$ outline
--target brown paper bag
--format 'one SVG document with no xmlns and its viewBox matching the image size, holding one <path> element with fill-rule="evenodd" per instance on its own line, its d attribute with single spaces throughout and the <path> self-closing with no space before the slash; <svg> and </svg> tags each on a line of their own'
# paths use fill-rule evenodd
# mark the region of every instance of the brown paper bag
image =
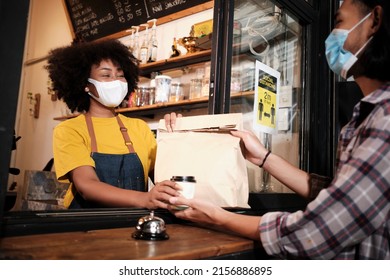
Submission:
<svg viewBox="0 0 390 280">
<path fill-rule="evenodd" d="M 155 169 L 155 182 L 169 179 L 173 176 L 195 176 L 197 182 L 196 185 L 195 198 L 208 200 L 222 207 L 232 207 L 249 208 L 248 202 L 249 190 L 246 162 L 240 148 L 240 139 L 231 135 L 228 130 L 235 129 L 242 129 L 242 114 L 225 114 L 221 115 L 208 115 L 178 118 L 174 133 L 167 133 L 164 120 L 160 120 L 157 141 L 157 155 Z"/>
</svg>

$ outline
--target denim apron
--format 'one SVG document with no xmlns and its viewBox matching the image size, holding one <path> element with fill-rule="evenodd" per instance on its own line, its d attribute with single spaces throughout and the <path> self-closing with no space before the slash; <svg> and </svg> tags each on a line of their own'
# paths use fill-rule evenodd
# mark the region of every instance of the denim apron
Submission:
<svg viewBox="0 0 390 280">
<path fill-rule="evenodd" d="M 120 129 L 124 139 L 125 144 L 129 150 L 129 154 L 108 154 L 98 153 L 96 139 L 91 118 L 88 114 L 85 114 L 88 130 L 91 140 L 91 156 L 95 163 L 95 170 L 98 177 L 101 181 L 116 187 L 124 189 L 140 191 L 146 191 L 146 187 L 144 177 L 144 173 L 142 164 L 138 156 L 135 152 L 126 128 L 117 114 L 116 118 Z M 77 192 L 68 209 L 93 208 L 106 207 L 95 202 L 87 201 L 83 199 L 81 195 Z"/>
</svg>

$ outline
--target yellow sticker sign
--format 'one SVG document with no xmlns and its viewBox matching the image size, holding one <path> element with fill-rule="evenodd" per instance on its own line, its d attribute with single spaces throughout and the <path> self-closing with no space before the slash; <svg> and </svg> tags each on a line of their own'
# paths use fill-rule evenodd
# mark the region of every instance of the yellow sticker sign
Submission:
<svg viewBox="0 0 390 280">
<path fill-rule="evenodd" d="M 276 77 L 274 77 L 260 70 L 259 74 L 258 91 L 258 95 L 257 99 L 258 105 L 258 116 L 257 121 L 259 124 L 274 128 L 276 127 L 276 117 L 275 119 L 276 111 L 276 96 L 277 90 L 276 92 L 277 81 Z"/>
<path fill-rule="evenodd" d="M 280 73 L 266 65 L 258 61 L 256 63 L 255 99 L 254 109 L 253 116 L 254 120 L 253 123 L 255 129 L 265 132 L 270 133 L 275 132 L 277 129 L 278 96 L 279 87 L 279 83 Z"/>
</svg>

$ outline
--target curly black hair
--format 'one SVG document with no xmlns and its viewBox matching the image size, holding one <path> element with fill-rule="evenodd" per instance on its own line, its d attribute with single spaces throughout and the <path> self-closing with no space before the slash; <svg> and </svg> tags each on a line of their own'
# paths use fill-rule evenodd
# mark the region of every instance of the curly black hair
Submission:
<svg viewBox="0 0 390 280">
<path fill-rule="evenodd" d="M 390 81 L 390 73 L 389 69 L 390 61 L 390 44 L 388 43 L 390 40 L 390 0 L 353 0 L 354 3 L 359 5 L 362 16 L 364 16 L 373 10 L 377 6 L 381 6 L 383 11 L 382 17 L 383 15 L 382 23 L 379 29 L 359 59 L 362 68 L 361 74 L 370 78 L 382 81 Z"/>
<path fill-rule="evenodd" d="M 88 112 L 90 105 L 90 98 L 88 94 L 85 94 L 85 88 L 88 83 L 88 78 L 90 78 L 91 66 L 100 64 L 102 60 L 110 59 L 115 64 L 121 67 L 128 84 L 128 94 L 132 92 L 137 86 L 139 73 L 139 62 L 132 54 L 124 44 L 117 40 L 111 39 L 98 41 L 74 43 L 69 46 L 58 48 L 50 51 L 47 65 L 44 67 L 49 71 L 49 76 L 52 81 L 52 88 L 56 91 L 58 98 L 64 101 L 72 112 L 76 111 L 81 112 Z"/>
</svg>

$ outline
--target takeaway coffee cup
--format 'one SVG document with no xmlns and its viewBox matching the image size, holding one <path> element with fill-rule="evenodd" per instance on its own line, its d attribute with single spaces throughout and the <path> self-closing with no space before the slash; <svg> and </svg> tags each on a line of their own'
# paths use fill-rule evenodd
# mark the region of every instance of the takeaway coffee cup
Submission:
<svg viewBox="0 0 390 280">
<path fill-rule="evenodd" d="M 182 189 L 180 192 L 185 198 L 189 199 L 193 198 L 195 193 L 196 181 L 194 176 L 172 176 L 171 181 L 173 181 L 180 185 Z M 182 208 L 183 209 L 189 207 L 185 205 L 178 205 L 178 208 Z"/>
</svg>

